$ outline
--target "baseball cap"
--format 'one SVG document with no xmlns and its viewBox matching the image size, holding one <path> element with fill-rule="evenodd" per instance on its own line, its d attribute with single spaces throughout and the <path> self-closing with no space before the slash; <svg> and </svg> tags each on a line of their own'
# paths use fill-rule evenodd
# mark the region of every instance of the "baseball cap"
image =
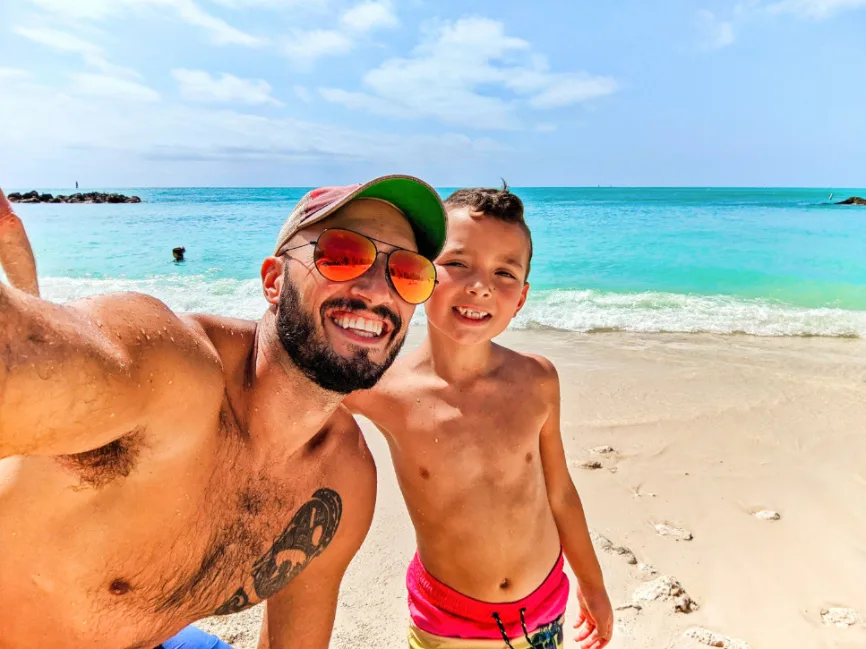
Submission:
<svg viewBox="0 0 866 649">
<path fill-rule="evenodd" d="M 446 215 L 444 206 L 439 196 L 431 186 L 417 178 L 405 175 L 387 175 L 365 183 L 341 187 L 323 187 L 312 190 L 302 197 L 283 225 L 277 238 L 274 254 L 278 254 L 288 240 L 299 231 L 324 219 L 352 200 L 362 198 L 373 198 L 388 202 L 402 212 L 413 228 L 420 254 L 432 260 L 438 255 L 444 245 L 446 236 Z"/>
</svg>

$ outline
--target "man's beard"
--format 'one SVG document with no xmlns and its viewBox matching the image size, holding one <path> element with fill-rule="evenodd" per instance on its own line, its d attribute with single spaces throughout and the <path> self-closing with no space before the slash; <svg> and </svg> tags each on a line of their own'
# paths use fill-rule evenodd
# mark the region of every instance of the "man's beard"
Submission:
<svg viewBox="0 0 866 649">
<path fill-rule="evenodd" d="M 279 339 L 295 365 L 313 382 L 324 389 L 341 394 L 372 388 L 394 361 L 402 346 L 405 336 L 395 339 L 398 333 L 402 331 L 402 321 L 398 314 L 382 306 L 368 308 L 362 301 L 336 298 L 322 303 L 321 314 L 332 307 L 358 311 L 368 310 L 390 321 L 393 326 L 391 334 L 392 345 L 385 360 L 380 365 L 369 359 L 369 349 L 360 348 L 349 358 L 342 357 L 334 351 L 322 334 L 317 334 L 313 315 L 304 309 L 299 292 L 286 273 L 277 313 L 276 327 Z"/>
</svg>

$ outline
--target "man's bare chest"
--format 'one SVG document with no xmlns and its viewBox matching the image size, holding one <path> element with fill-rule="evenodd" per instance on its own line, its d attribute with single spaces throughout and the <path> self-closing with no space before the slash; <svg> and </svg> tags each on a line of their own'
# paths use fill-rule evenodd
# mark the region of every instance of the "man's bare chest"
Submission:
<svg viewBox="0 0 866 649">
<path fill-rule="evenodd" d="M 278 470 L 254 471 L 245 455 L 239 451 L 209 453 L 204 449 L 192 449 L 190 456 L 160 460 L 143 444 L 130 471 L 105 480 L 78 481 L 59 495 L 52 495 L 52 510 L 41 526 L 37 520 L 21 527 L 17 548 L 19 577 L 16 583 L 30 590 L 27 599 L 55 608 L 49 616 L 61 627 L 79 628 L 86 623 L 94 637 L 123 638 L 124 645 L 147 644 L 154 629 L 172 629 L 203 617 L 238 612 L 273 595 L 289 583 L 330 544 L 340 524 L 343 503 L 338 492 L 317 473 L 291 464 Z M 37 566 L 43 578 L 44 593 L 31 577 Z M 34 538 L 34 543 L 23 543 L 23 536 Z"/>
<path fill-rule="evenodd" d="M 314 478 L 287 480 L 257 475 L 244 475 L 239 476 L 228 472 L 215 474 L 206 491 L 200 494 L 196 509 L 185 507 L 185 516 L 173 520 L 169 517 L 156 524 L 166 526 L 149 547 L 149 560 L 143 565 L 121 559 L 113 572 L 106 573 L 104 581 L 109 582 L 103 599 L 117 606 L 166 617 L 197 619 L 206 615 L 220 615 L 238 612 L 272 596 L 288 584 L 329 545 L 337 530 L 342 516 L 342 501 L 338 492 Z"/>
</svg>

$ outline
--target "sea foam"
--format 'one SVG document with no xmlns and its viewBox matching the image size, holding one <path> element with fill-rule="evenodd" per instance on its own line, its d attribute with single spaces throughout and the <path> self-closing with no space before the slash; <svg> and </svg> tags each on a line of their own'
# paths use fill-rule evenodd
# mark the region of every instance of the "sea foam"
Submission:
<svg viewBox="0 0 866 649">
<path fill-rule="evenodd" d="M 803 308 L 763 299 L 748 299 L 717 295 L 713 296 L 689 295 L 659 292 L 617 293 L 592 290 L 553 290 L 531 293 L 527 305 L 511 325 L 515 329 L 550 328 L 589 333 L 606 331 L 708 333 L 726 334 L 741 333 L 759 336 L 801 336 L 866 337 L 866 312 L 829 308 Z M 209 312 L 233 317 L 258 319 L 267 307 L 258 279 L 212 279 L 201 275 L 185 276 L 170 275 L 141 279 L 110 279 L 47 277 L 41 280 L 44 297 L 53 301 L 64 302 L 100 293 L 122 291 L 141 292 L 156 296 L 178 312 Z M 417 309 L 413 323 L 424 323 L 423 309 Z"/>
</svg>

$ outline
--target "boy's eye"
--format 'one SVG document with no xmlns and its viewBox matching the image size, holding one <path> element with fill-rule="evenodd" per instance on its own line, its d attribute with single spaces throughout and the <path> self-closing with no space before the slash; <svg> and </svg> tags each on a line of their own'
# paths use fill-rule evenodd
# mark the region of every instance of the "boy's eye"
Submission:
<svg viewBox="0 0 866 649">
<path fill-rule="evenodd" d="M 511 273 L 507 271 L 497 271 L 499 275 L 513 279 L 517 278 Z"/>
<path fill-rule="evenodd" d="M 450 261 L 442 264 L 443 266 L 462 267 L 466 267 L 464 263 L 459 261 Z"/>
</svg>

